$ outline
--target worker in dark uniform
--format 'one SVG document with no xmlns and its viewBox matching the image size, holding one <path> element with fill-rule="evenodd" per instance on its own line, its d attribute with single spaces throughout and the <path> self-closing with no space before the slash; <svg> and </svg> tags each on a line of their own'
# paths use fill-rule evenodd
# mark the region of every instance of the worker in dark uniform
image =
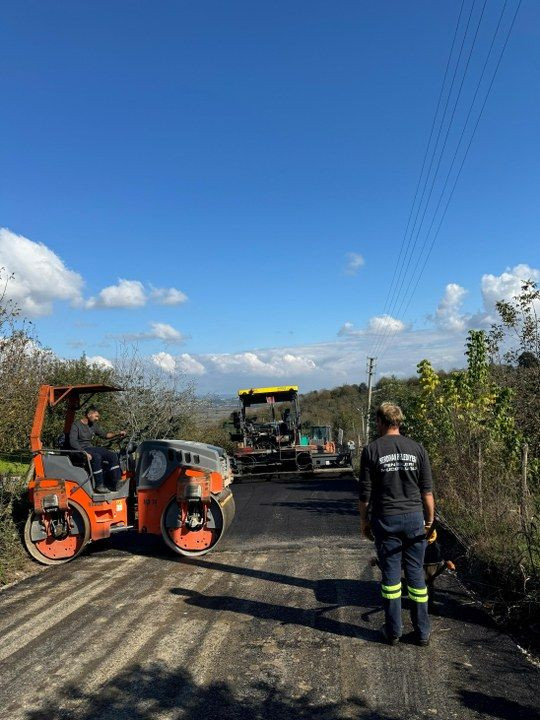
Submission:
<svg viewBox="0 0 540 720">
<path fill-rule="evenodd" d="M 361 457 L 360 480 L 360 510 L 363 536 L 375 541 L 379 564 L 382 574 L 381 589 L 385 614 L 385 624 L 382 630 L 385 641 L 392 645 L 397 644 L 402 633 L 401 604 L 402 587 L 401 582 L 402 566 L 405 572 L 412 622 L 417 643 L 422 646 L 428 645 L 430 636 L 430 623 L 428 613 L 428 594 L 423 567 L 427 533 L 434 521 L 434 500 L 432 492 L 432 478 L 428 455 L 422 445 L 400 434 L 400 425 L 403 420 L 402 410 L 396 405 L 386 402 L 378 408 L 376 418 L 379 438 L 365 447 Z"/>
<path fill-rule="evenodd" d="M 95 491 L 100 492 L 110 492 L 109 488 L 104 483 L 104 472 L 106 469 L 113 484 L 113 487 L 117 487 L 122 475 L 117 454 L 106 448 L 92 445 L 92 441 L 95 436 L 105 439 L 110 439 L 126 436 L 126 431 L 108 432 L 103 429 L 99 423 L 99 411 L 95 406 L 91 406 L 86 409 L 83 417 L 73 423 L 69 435 L 69 442 L 71 449 L 85 452 L 90 462 L 95 481 Z"/>
</svg>

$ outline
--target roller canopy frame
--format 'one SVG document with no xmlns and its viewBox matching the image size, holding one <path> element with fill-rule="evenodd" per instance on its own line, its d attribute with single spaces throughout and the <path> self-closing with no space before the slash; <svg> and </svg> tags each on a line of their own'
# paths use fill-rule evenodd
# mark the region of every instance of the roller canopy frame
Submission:
<svg viewBox="0 0 540 720">
<path fill-rule="evenodd" d="M 30 448 L 34 456 L 38 456 L 43 448 L 41 437 L 47 409 L 55 407 L 66 402 L 66 409 L 64 421 L 64 433 L 68 434 L 74 420 L 77 410 L 89 402 L 94 395 L 98 394 L 122 391 L 119 387 L 103 384 L 83 384 L 81 385 L 53 386 L 49 385 L 42 385 L 39 390 L 30 439 Z M 36 465 L 36 472 L 43 474 L 43 469 L 38 461 Z M 81 395 L 87 396 L 82 404 Z"/>
</svg>

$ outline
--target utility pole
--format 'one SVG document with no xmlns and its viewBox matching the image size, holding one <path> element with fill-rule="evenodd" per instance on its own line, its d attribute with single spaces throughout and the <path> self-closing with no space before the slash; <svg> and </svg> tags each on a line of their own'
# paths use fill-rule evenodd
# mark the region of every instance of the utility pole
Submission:
<svg viewBox="0 0 540 720">
<path fill-rule="evenodd" d="M 528 445 L 526 442 L 522 448 L 522 469 L 520 495 L 520 507 L 521 523 L 523 532 L 526 533 L 529 531 L 529 493 L 527 481 L 528 469 Z"/>
<path fill-rule="evenodd" d="M 370 443 L 369 442 L 370 436 L 370 414 L 371 410 L 372 390 L 372 385 L 373 377 L 375 369 L 375 357 L 367 357 L 367 364 L 368 388 L 366 416 L 365 431 L 366 444 Z"/>
</svg>

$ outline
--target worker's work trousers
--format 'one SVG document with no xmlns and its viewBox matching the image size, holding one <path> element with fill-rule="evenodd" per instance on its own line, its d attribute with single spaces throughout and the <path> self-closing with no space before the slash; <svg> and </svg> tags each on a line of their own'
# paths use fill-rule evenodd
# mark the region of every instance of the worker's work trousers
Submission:
<svg viewBox="0 0 540 720">
<path fill-rule="evenodd" d="M 373 517 L 371 525 L 377 550 L 379 564 L 382 574 L 381 589 L 385 614 L 386 632 L 393 637 L 400 637 L 402 633 L 401 602 L 402 589 L 401 576 L 403 567 L 407 584 L 411 618 L 414 629 L 422 639 L 428 638 L 430 631 L 430 623 L 428 613 L 428 596 L 423 565 L 427 543 L 425 533 L 423 512 Z"/>
<path fill-rule="evenodd" d="M 91 456 L 90 462 L 95 481 L 96 486 L 103 486 L 106 479 L 108 484 L 112 489 L 116 489 L 120 482 L 122 474 L 117 454 L 103 447 L 93 447 L 86 450 Z"/>
</svg>

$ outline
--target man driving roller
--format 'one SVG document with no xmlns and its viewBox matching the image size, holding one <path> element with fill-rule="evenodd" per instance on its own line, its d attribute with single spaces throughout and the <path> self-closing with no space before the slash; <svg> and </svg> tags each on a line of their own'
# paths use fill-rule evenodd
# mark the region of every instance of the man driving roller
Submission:
<svg viewBox="0 0 540 720">
<path fill-rule="evenodd" d="M 118 457 L 116 453 L 104 447 L 92 445 L 92 441 L 95 436 L 105 439 L 112 439 L 126 436 L 126 431 L 110 432 L 105 431 L 99 423 L 99 412 L 96 406 L 89 406 L 86 410 L 84 416 L 73 423 L 69 435 L 70 449 L 83 451 L 90 462 L 95 481 L 95 488 L 97 492 L 105 493 L 111 491 L 104 483 L 104 471 L 105 469 L 116 488 L 121 478 L 121 470 Z"/>
</svg>

